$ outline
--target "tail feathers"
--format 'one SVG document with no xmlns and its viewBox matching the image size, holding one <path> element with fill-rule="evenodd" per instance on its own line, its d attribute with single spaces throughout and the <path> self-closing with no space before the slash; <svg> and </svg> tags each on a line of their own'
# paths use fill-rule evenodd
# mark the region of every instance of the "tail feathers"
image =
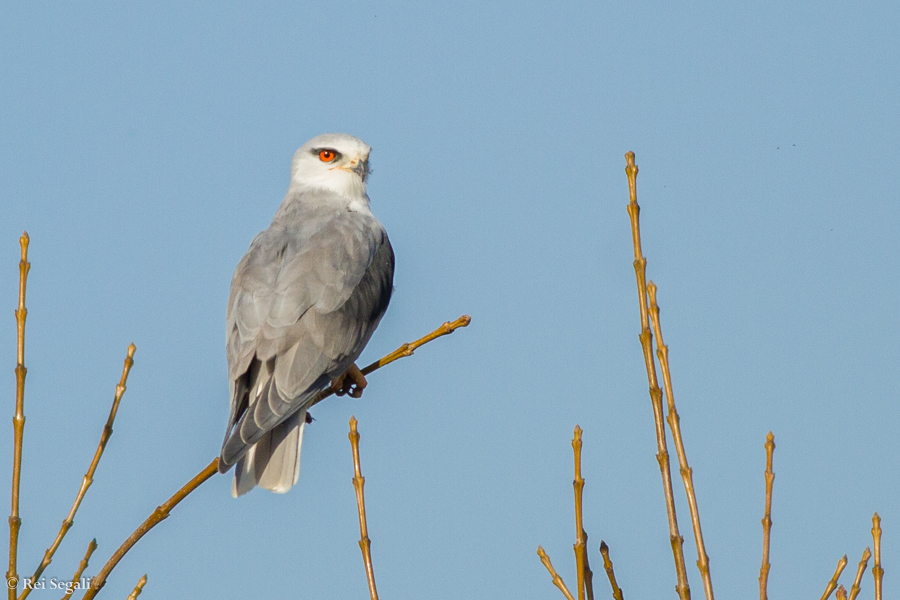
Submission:
<svg viewBox="0 0 900 600">
<path fill-rule="evenodd" d="M 241 459 L 248 450 L 277 428 L 298 418 L 301 423 L 305 418 L 306 410 L 301 409 L 281 423 L 279 423 L 284 413 L 278 414 L 270 409 L 270 403 L 281 404 L 280 409 L 288 405 L 283 394 L 278 389 L 273 378 L 261 371 L 258 382 L 254 383 L 251 393 L 254 399 L 249 403 L 249 408 L 239 415 L 233 414 L 225 437 L 220 455 L 219 472 L 225 473 L 237 462 Z M 330 382 L 328 375 L 322 375 L 302 394 L 293 399 L 285 412 L 289 412 L 295 406 L 304 406 L 321 390 Z M 275 435 L 276 445 L 280 442 L 281 436 Z"/>
<path fill-rule="evenodd" d="M 268 432 L 239 459 L 236 466 L 232 489 L 232 496 L 237 497 L 248 492 L 258 485 L 273 492 L 280 493 L 286 492 L 297 482 L 299 475 L 301 446 L 307 411 L 302 409 Z"/>
</svg>

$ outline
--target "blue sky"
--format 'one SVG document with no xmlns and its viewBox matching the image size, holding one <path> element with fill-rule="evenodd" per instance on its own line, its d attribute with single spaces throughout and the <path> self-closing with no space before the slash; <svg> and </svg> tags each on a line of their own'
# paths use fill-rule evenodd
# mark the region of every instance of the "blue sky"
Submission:
<svg viewBox="0 0 900 600">
<path fill-rule="evenodd" d="M 606 592 L 597 545 L 606 539 L 627 598 L 672 596 L 675 584 L 640 345 L 623 153 L 636 151 L 648 275 L 658 284 L 664 331 L 717 594 L 722 598 L 756 594 L 760 560 L 765 433 L 776 433 L 771 597 L 820 595 L 841 555 L 850 556 L 845 585 L 870 538 L 872 512 L 883 516 L 887 597 L 900 559 L 897 339 L 900 112 L 900 10 L 895 3 L 638 3 L 256 3 L 7 3 L 0 24 L 0 302 L 9 312 L 0 322 L 0 396 L 13 416 L 18 235 L 32 235 L 20 573 L 33 571 L 68 510 L 100 435 L 129 342 L 137 344 L 136 361 L 112 439 L 76 522 L 46 574 L 69 578 L 92 536 L 99 542 L 92 573 L 147 515 L 218 453 L 228 414 L 223 315 L 232 270 L 256 233 L 267 226 L 286 189 L 292 151 L 319 132 L 350 132 L 372 145 L 371 207 L 389 231 L 397 257 L 395 298 L 361 361 L 365 363 L 465 312 L 473 325 L 374 375 L 363 399 L 332 399 L 316 407 L 306 433 L 300 482 L 287 496 L 258 491 L 234 501 L 228 477 L 214 477 L 124 558 L 101 596 L 124 597 L 146 571 L 145 597 L 365 597 L 346 421 L 358 417 L 376 578 L 383 598 L 559 597 L 534 552 L 540 543 L 574 589 L 571 433 L 577 422 L 584 432 L 585 517 L 599 598 Z M 678 499 L 689 568 L 696 559 L 684 502 Z M 0 447 L 8 458 L 13 428 L 0 426 Z M 696 569 L 689 569 L 694 595 L 703 594 Z M 0 482 L 9 480 L 9 458 L 0 461 Z M 869 574 L 860 597 L 872 597 Z"/>
</svg>

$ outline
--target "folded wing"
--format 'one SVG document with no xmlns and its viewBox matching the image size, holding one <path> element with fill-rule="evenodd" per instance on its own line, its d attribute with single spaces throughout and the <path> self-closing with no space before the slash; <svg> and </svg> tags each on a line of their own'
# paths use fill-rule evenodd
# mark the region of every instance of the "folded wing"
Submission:
<svg viewBox="0 0 900 600">
<path fill-rule="evenodd" d="M 220 457 L 220 472 L 241 461 L 236 471 L 235 494 L 242 493 L 258 484 L 276 491 L 286 491 L 296 480 L 299 469 L 299 450 L 308 402 L 335 377 L 341 374 L 358 358 L 388 306 L 392 289 L 394 255 L 383 227 L 369 214 L 333 210 L 309 210 L 302 214 L 287 215 L 258 236 L 234 273 L 227 313 L 227 348 L 231 393 L 230 421 Z"/>
</svg>

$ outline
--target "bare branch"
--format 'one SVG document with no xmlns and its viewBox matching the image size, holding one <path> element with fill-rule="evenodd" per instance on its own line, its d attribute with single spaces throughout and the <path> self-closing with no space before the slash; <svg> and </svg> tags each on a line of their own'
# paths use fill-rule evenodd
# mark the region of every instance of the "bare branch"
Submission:
<svg viewBox="0 0 900 600">
<path fill-rule="evenodd" d="M 132 592 L 128 597 L 127 600 L 136 600 L 141 593 L 143 588 L 147 581 L 147 574 L 144 574 L 136 585 Z"/>
<path fill-rule="evenodd" d="M 538 546 L 537 553 L 545 567 L 551 575 L 553 584 L 556 585 L 568 600 L 574 600 L 574 598 L 559 575 L 553 567 L 549 557 L 540 545 Z"/>
<path fill-rule="evenodd" d="M 759 578 L 760 590 L 760 600 L 767 600 L 767 582 L 770 569 L 769 555 L 770 541 L 770 536 L 772 524 L 771 515 L 771 507 L 773 484 L 775 476 L 773 470 L 773 455 L 775 447 L 773 432 L 769 431 L 767 435 L 767 439 L 765 446 L 767 455 L 765 477 L 766 484 L 765 499 L 765 507 L 764 518 L 762 519 L 763 533 L 763 545 L 762 564 Z"/>
<path fill-rule="evenodd" d="M 602 539 L 599 550 L 603 558 L 604 568 L 608 576 L 612 590 L 612 593 L 615 600 L 624 600 L 623 594 L 622 590 L 618 586 L 614 572 L 613 565 L 609 556 L 609 549 L 606 543 Z"/>
<path fill-rule="evenodd" d="M 411 356 L 415 350 L 433 340 L 452 333 L 457 329 L 468 326 L 472 320 L 468 315 L 464 315 L 452 322 L 446 322 L 438 328 L 425 336 L 411 343 L 406 343 L 402 345 L 394 351 L 367 366 L 361 370 L 363 375 L 367 375 L 401 358 Z M 315 396 L 309 405 L 310 407 L 320 402 L 334 393 L 330 388 L 326 388 Z"/>
<path fill-rule="evenodd" d="M 574 548 L 576 563 L 579 600 L 585 600 L 585 593 L 588 600 L 593 600 L 592 575 L 587 554 L 587 535 L 583 527 L 583 494 L 584 482 L 581 473 L 582 428 L 576 425 L 572 442 L 574 456 L 575 476 L 573 483 L 575 498 L 576 542 Z"/>
<path fill-rule="evenodd" d="M 349 422 L 350 428 L 349 438 L 351 443 L 355 474 L 353 480 L 353 485 L 356 493 L 360 530 L 360 536 L 359 544 L 363 557 L 371 600 L 378 600 L 374 576 L 374 572 L 371 554 L 371 542 L 367 533 L 367 526 L 363 488 L 366 479 L 361 475 L 359 452 L 359 434 L 357 430 L 357 420 L 352 415 Z"/>
<path fill-rule="evenodd" d="M 128 551 L 148 532 L 159 523 L 168 517 L 172 509 L 176 506 L 187 496 L 217 472 L 218 458 L 216 458 L 205 468 L 179 490 L 168 500 L 157 508 L 119 548 L 107 562 L 97 575 L 91 580 L 91 584 L 83 598 L 87 600 L 94 598 L 99 591 L 105 584 L 107 578 L 111 572 Z"/>
<path fill-rule="evenodd" d="M 871 556 L 870 548 L 866 547 L 862 555 L 861 561 L 860 561 L 855 579 L 849 595 L 849 600 L 855 600 L 860 591 L 860 584 L 869 559 Z"/>
<path fill-rule="evenodd" d="M 646 272 L 646 258 L 642 255 L 639 220 L 640 207 L 637 202 L 636 191 L 636 178 L 639 170 L 634 161 L 634 152 L 629 152 L 625 154 L 627 163 L 626 172 L 628 178 L 630 197 L 628 212 L 630 217 L 634 250 L 634 266 L 637 283 L 641 321 L 640 341 L 642 346 L 649 383 L 649 391 L 653 408 L 658 450 L 656 455 L 662 476 L 669 527 L 669 534 L 677 576 L 676 590 L 681 600 L 690 600 L 690 594 L 683 551 L 683 539 L 679 532 L 677 520 L 667 446 L 662 404 L 662 393 L 658 383 L 655 361 L 653 357 L 653 344 L 650 326 Z"/>
<path fill-rule="evenodd" d="M 657 341 L 657 357 L 659 361 L 667 400 L 668 412 L 667 421 L 671 430 L 680 468 L 680 472 L 686 492 L 698 557 L 697 565 L 703 582 L 706 600 L 714 600 L 708 556 L 705 549 L 695 491 L 692 476 L 692 470 L 689 466 L 687 459 L 680 427 L 680 420 L 675 404 L 668 358 L 668 347 L 664 344 L 660 321 L 660 311 L 657 301 L 657 288 L 651 280 L 648 285 L 648 291 L 650 302 L 650 315 Z"/>
<path fill-rule="evenodd" d="M 25 420 L 24 411 L 24 387 L 27 370 L 24 365 L 25 324 L 27 315 L 25 304 L 27 276 L 30 269 L 30 262 L 26 259 L 30 239 L 25 231 L 20 239 L 21 256 L 19 266 L 19 287 L 18 306 L 15 314 L 17 325 L 17 364 L 15 368 L 16 382 L 16 412 L 13 420 L 14 438 L 11 502 L 11 513 L 9 519 L 10 534 L 9 553 L 9 567 L 6 575 L 8 586 L 8 600 L 16 600 L 18 583 L 17 562 L 18 537 L 21 521 L 19 514 L 19 495 L 23 437 Z"/>
<path fill-rule="evenodd" d="M 91 556 L 97 547 L 96 539 L 92 539 L 88 546 L 87 550 L 77 569 L 71 581 L 71 585 L 67 589 L 61 600 L 68 600 L 74 592 L 75 588 L 74 586 L 77 585 L 84 571 L 87 567 Z"/>
<path fill-rule="evenodd" d="M 132 534 L 106 563 L 97 576 L 92 579 L 90 587 L 84 595 L 83 600 L 91 600 L 104 585 L 107 577 L 126 553 L 151 529 L 168 516 L 171 509 L 217 472 L 218 458 L 214 458 L 212 462 L 199 473 L 166 502 L 158 507 Z M 452 322 L 447 322 L 431 333 L 411 343 L 404 344 L 396 350 L 361 370 L 365 375 L 369 374 L 401 358 L 412 355 L 417 348 L 437 338 L 451 333 L 457 329 L 468 325 L 471 321 L 470 316 L 464 315 Z M 332 391 L 327 389 L 317 395 L 314 404 L 331 395 Z M 13 596 L 10 600 L 16 600 Z"/>
<path fill-rule="evenodd" d="M 874 554 L 874 563 L 872 571 L 874 579 L 875 591 L 875 600 L 882 600 L 882 583 L 884 571 L 881 565 L 881 537 L 882 531 L 880 525 L 881 519 L 877 512 L 873 516 L 873 526 L 872 530 Z"/>
<path fill-rule="evenodd" d="M 116 388 L 113 403 L 106 423 L 101 434 L 100 441 L 71 508 L 51 546 L 46 550 L 43 559 L 30 580 L 37 581 L 46 568 L 51 562 L 53 556 L 67 533 L 74 523 L 74 517 L 88 489 L 93 482 L 93 477 L 106 446 L 113 432 L 113 425 L 120 402 L 126 389 L 127 378 L 134 363 L 133 358 L 136 348 L 133 343 L 129 345 L 120 380 Z M 28 596 L 32 588 L 25 588 L 17 600 L 24 600 Z"/>
<path fill-rule="evenodd" d="M 828 598 L 835 589 L 839 578 L 848 561 L 847 556 L 845 555 L 840 559 L 835 572 L 832 578 L 829 582 L 820 600 L 827 600 Z"/>
</svg>

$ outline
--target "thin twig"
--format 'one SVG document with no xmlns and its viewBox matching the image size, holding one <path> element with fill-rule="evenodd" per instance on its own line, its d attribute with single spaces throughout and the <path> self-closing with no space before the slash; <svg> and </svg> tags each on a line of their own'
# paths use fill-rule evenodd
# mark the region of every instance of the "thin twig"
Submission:
<svg viewBox="0 0 900 600">
<path fill-rule="evenodd" d="M 609 556 L 609 549 L 605 541 L 601 540 L 599 550 L 603 558 L 604 568 L 608 576 L 612 590 L 612 594 L 615 600 L 624 600 L 623 593 L 617 583 L 612 562 Z"/>
<path fill-rule="evenodd" d="M 97 547 L 96 539 L 92 539 L 88 546 L 87 550 L 77 569 L 71 581 L 71 585 L 67 589 L 61 600 L 66 600 L 72 596 L 75 590 L 75 586 L 79 584 L 82 574 L 87 567 L 91 556 Z"/>
<path fill-rule="evenodd" d="M 843 570 L 847 564 L 848 560 L 846 554 L 840 559 L 835 572 L 832 578 L 829 582 L 820 600 L 827 600 L 828 598 L 837 586 L 838 580 Z"/>
<path fill-rule="evenodd" d="M 660 311 L 657 301 L 657 287 L 651 280 L 648 284 L 648 291 L 650 302 L 650 315 L 657 341 L 657 357 L 659 361 L 667 400 L 668 414 L 667 419 L 672 435 L 680 467 L 680 473 L 685 489 L 698 555 L 697 565 L 703 582 L 706 600 L 714 600 L 708 556 L 705 548 L 692 474 L 692 470 L 689 466 L 687 459 L 680 427 L 680 420 L 675 404 L 668 358 L 668 347 L 664 343 L 660 321 Z"/>
<path fill-rule="evenodd" d="M 423 345 L 438 338 L 452 333 L 457 329 L 468 326 L 471 321 L 471 316 L 463 315 L 454 321 L 445 323 L 435 330 L 413 342 L 405 343 L 389 354 L 361 369 L 362 375 L 367 375 L 399 359 L 413 355 L 414 351 Z M 317 394 L 310 403 L 310 407 L 320 402 L 334 393 L 330 388 L 326 388 Z"/>
<path fill-rule="evenodd" d="M 582 477 L 581 470 L 582 429 L 576 425 L 572 442 L 574 458 L 575 477 L 573 483 L 575 498 L 576 542 L 574 548 L 576 563 L 579 600 L 585 600 L 585 594 L 588 600 L 593 600 L 592 575 L 587 554 L 587 535 L 583 527 L 583 490 L 585 481 Z"/>
<path fill-rule="evenodd" d="M 352 415 L 349 422 L 350 428 L 349 437 L 351 444 L 354 466 L 354 477 L 352 481 L 356 494 L 360 531 L 360 537 L 359 544 L 364 562 L 370 596 L 370 600 L 378 600 L 371 554 L 371 542 L 367 533 L 367 524 L 365 510 L 364 492 L 363 491 L 365 479 L 361 474 L 359 451 L 359 434 L 357 428 L 357 420 Z"/>
<path fill-rule="evenodd" d="M 762 519 L 763 533 L 763 545 L 762 564 L 759 578 L 760 592 L 760 600 L 767 600 L 767 582 L 770 569 L 769 555 L 770 541 L 770 536 L 772 525 L 771 512 L 771 508 L 773 484 L 775 475 L 773 471 L 773 454 L 775 449 L 774 436 L 770 430 L 767 435 L 765 446 L 767 455 L 765 477 L 766 486 L 765 491 L 765 507 L 764 518 Z"/>
<path fill-rule="evenodd" d="M 136 600 L 141 593 L 143 588 L 147 581 L 147 574 L 144 574 L 136 585 L 132 592 L 128 597 L 127 600 Z"/>
<path fill-rule="evenodd" d="M 860 584 L 869 559 L 871 556 L 870 548 L 866 547 L 862 555 L 861 561 L 860 561 L 855 579 L 850 591 L 849 600 L 855 600 L 860 591 Z"/>
<path fill-rule="evenodd" d="M 646 258 L 642 255 L 639 220 L 640 207 L 637 202 L 636 189 L 636 178 L 639 170 L 634 161 L 634 152 L 627 152 L 625 156 L 627 161 L 626 172 L 628 178 L 630 198 L 628 212 L 630 217 L 634 250 L 634 266 L 637 283 L 641 321 L 641 331 L 640 338 L 646 366 L 649 384 L 649 391 L 653 408 L 658 450 L 656 455 L 662 476 L 669 527 L 669 534 L 677 576 L 676 590 L 681 600 L 690 600 L 690 594 L 683 550 L 683 539 L 678 528 L 666 438 L 662 404 L 662 393 L 658 383 L 655 361 L 653 357 L 653 344 L 650 326 L 646 273 Z"/>
<path fill-rule="evenodd" d="M 553 584 L 556 585 L 568 600 L 574 600 L 573 596 L 559 575 L 553 567 L 549 557 L 539 544 L 537 551 L 541 561 L 550 574 L 551 575 Z"/>
<path fill-rule="evenodd" d="M 32 577 L 32 581 L 37 581 L 46 568 L 51 562 L 53 556 L 67 533 L 74 523 L 74 517 L 88 489 L 93 482 L 93 477 L 106 446 L 113 432 L 113 425 L 120 402 L 126 389 L 127 378 L 134 362 L 133 358 L 136 348 L 133 343 L 128 346 L 127 353 L 119 383 L 116 387 L 113 403 L 106 423 L 102 431 L 99 443 L 91 463 L 83 479 L 75 500 L 56 537 L 51 545 L 45 552 L 43 559 Z M 25 600 L 32 588 L 25 588 L 17 600 Z"/>
<path fill-rule="evenodd" d="M 27 370 L 24 365 L 25 324 L 27 313 L 25 302 L 27 277 L 30 267 L 27 256 L 29 237 L 25 231 L 20 238 L 21 257 L 19 265 L 19 287 L 18 306 L 15 312 L 17 327 L 17 364 L 15 368 L 16 382 L 16 412 L 13 420 L 14 438 L 11 502 L 11 513 L 9 519 L 10 534 L 9 555 L 9 567 L 6 575 L 8 586 L 8 600 L 16 600 L 18 582 L 17 559 L 18 536 L 21 523 L 19 512 L 19 494 L 23 436 L 25 419 L 24 412 L 24 387 Z"/>
<path fill-rule="evenodd" d="M 90 586 L 83 598 L 87 600 L 93 599 L 105 583 L 108 576 L 125 554 L 150 530 L 169 516 L 171 510 L 176 506 L 188 495 L 217 472 L 218 457 L 163 504 L 158 507 L 129 537 L 112 556 L 96 576 L 92 578 Z"/>
<path fill-rule="evenodd" d="M 199 473 L 165 503 L 157 508 L 132 534 L 106 563 L 100 573 L 92 579 L 90 586 L 82 600 L 91 600 L 103 586 L 108 576 L 122 558 L 140 538 L 161 521 L 168 517 L 169 511 L 216 472 L 218 461 L 216 457 L 212 462 Z M 431 333 L 411 343 L 404 344 L 390 354 L 362 369 L 363 374 L 369 374 L 401 358 L 412 355 L 417 348 L 437 338 L 448 334 L 461 327 L 467 326 L 471 321 L 469 315 L 463 315 L 455 321 L 446 323 Z M 329 389 L 318 394 L 313 404 L 318 402 L 334 393 Z"/>
<path fill-rule="evenodd" d="M 882 583 L 884 571 L 881 565 L 881 537 L 882 531 L 880 525 L 881 519 L 877 512 L 873 516 L 873 526 L 872 530 L 874 554 L 874 563 L 872 571 L 874 579 L 875 591 L 875 600 L 882 600 Z"/>
</svg>

